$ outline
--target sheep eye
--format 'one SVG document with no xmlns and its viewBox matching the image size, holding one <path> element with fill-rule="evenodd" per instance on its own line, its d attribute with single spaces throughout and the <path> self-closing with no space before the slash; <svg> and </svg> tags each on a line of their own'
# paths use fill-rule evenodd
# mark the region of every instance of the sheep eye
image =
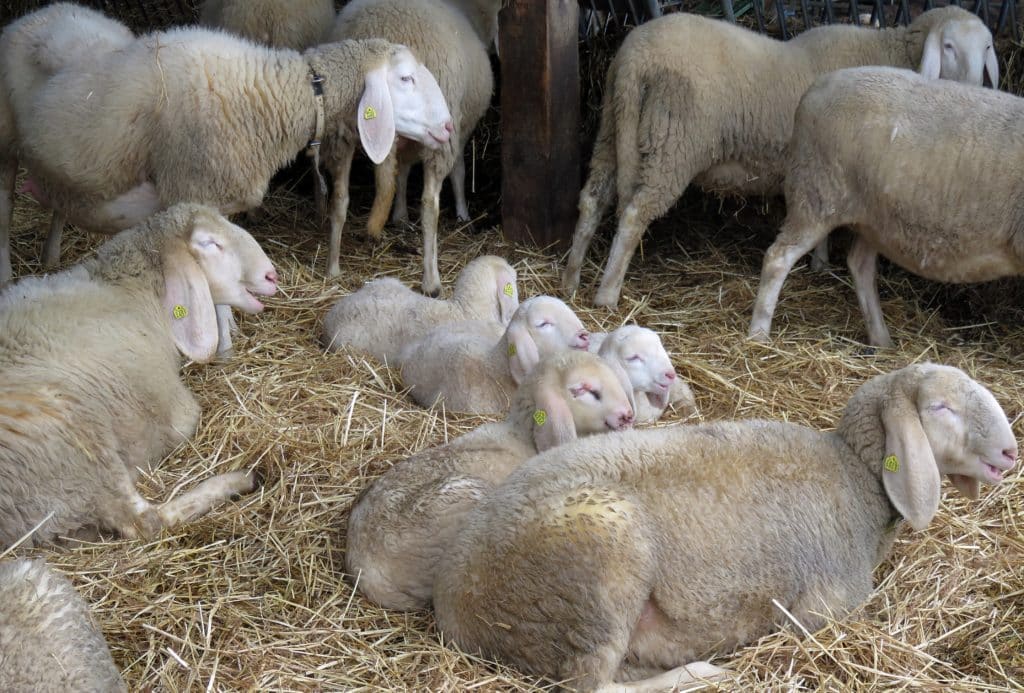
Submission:
<svg viewBox="0 0 1024 693">
<path fill-rule="evenodd" d="M 951 43 L 947 43 L 945 44 L 944 45 L 944 49 L 948 51 L 953 51 L 954 47 Z"/>
<path fill-rule="evenodd" d="M 537 328 L 542 328 L 551 326 L 553 324 L 549 321 L 543 321 L 537 324 Z"/>
<path fill-rule="evenodd" d="M 642 362 L 643 360 L 641 356 L 639 355 L 632 355 L 634 356 L 630 356 L 627 360 L 631 362 Z"/>
<path fill-rule="evenodd" d="M 599 390 L 590 390 L 590 392 L 593 396 L 596 401 L 600 402 L 602 398 L 601 399 L 601 394 Z"/>
<path fill-rule="evenodd" d="M 414 83 L 414 77 L 410 75 L 405 75 L 400 78 L 402 82 L 411 84 Z"/>
</svg>

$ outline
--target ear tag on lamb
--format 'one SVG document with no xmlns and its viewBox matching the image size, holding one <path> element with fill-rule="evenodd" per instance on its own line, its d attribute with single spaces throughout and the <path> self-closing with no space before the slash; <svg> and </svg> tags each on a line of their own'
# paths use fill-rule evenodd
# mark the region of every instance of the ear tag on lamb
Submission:
<svg viewBox="0 0 1024 693">
<path fill-rule="evenodd" d="M 900 465 L 898 458 L 892 454 L 885 457 L 883 462 L 883 466 L 885 470 L 894 473 L 899 471 Z"/>
<path fill-rule="evenodd" d="M 511 356 L 515 356 L 517 352 L 516 347 L 514 343 L 509 343 L 508 346 L 508 355 Z"/>
<path fill-rule="evenodd" d="M 174 306 L 172 310 L 172 314 L 175 319 L 180 320 L 188 316 L 188 311 L 186 307 L 179 304 Z"/>
<path fill-rule="evenodd" d="M 514 288 L 513 284 L 509 282 L 504 285 L 503 291 L 504 295 L 509 296 L 507 297 L 512 297 L 514 292 Z"/>
<path fill-rule="evenodd" d="M 543 410 L 539 409 L 534 411 L 533 418 L 534 421 L 537 426 L 542 426 L 546 423 L 547 419 L 547 413 Z"/>
<path fill-rule="evenodd" d="M 363 115 L 364 120 L 371 120 L 377 118 L 377 113 L 375 109 L 371 106 L 367 106 L 364 110 Z"/>
</svg>

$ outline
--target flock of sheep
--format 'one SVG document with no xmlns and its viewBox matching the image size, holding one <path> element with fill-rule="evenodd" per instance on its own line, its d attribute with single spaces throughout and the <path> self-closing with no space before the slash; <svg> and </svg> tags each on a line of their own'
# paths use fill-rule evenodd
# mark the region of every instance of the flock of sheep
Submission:
<svg viewBox="0 0 1024 693">
<path fill-rule="evenodd" d="M 692 413 L 696 401 L 653 330 L 630 324 L 606 334 L 590 333 L 568 305 L 552 295 L 520 299 L 517 272 L 504 258 L 484 254 L 462 268 L 449 301 L 418 294 L 392 278 L 376 279 L 338 301 L 324 317 L 320 343 L 328 350 L 357 349 L 395 368 L 416 404 L 503 418 L 399 462 L 363 491 L 349 512 L 345 570 L 363 597 L 390 610 L 434 607 L 440 632 L 460 647 L 584 690 L 660 690 L 729 673 L 702 660 L 750 642 L 784 623 L 773 603 L 811 629 L 863 602 L 900 521 L 922 530 L 937 512 L 943 474 L 970 499 L 1014 468 L 1018 445 L 1002 408 L 989 391 L 958 369 L 927 363 L 869 379 L 852 396 L 835 431 L 825 433 L 782 422 L 734 421 L 640 429 L 670 409 Z M 201 409 L 180 376 L 181 356 L 200 363 L 231 355 L 232 308 L 255 314 L 278 288 L 278 273 L 254 238 L 224 216 L 259 207 L 274 173 L 304 151 L 316 171 L 318 200 L 331 220 L 327 274 L 337 275 L 350 167 L 359 145 L 375 165 L 376 194 L 366 233 L 378 238 L 387 219 L 407 220 L 406 183 L 412 164 L 423 162 L 423 293 L 438 294 L 437 239 L 440 184 L 451 179 L 459 219 L 468 220 L 463 148 L 494 91 L 488 51 L 495 43 L 500 0 L 353 0 L 335 17 L 332 1 L 207 1 L 198 26 L 138 35 L 94 10 L 58 2 L 9 24 L 0 37 L 0 282 L 12 280 L 8 243 L 16 175 L 24 167 L 23 189 L 54 211 L 43 264 L 56 266 L 65 222 L 114 235 L 89 258 L 62 272 L 23 278 L 0 291 L 0 549 L 97 539 L 104 531 L 136 539 L 194 519 L 259 483 L 253 471 L 215 475 L 163 504 L 151 504 L 135 488 L 139 475 L 195 434 Z M 831 229 L 849 225 L 856 237 L 848 259 L 872 345 L 889 344 L 874 284 L 878 253 L 923 276 L 946 281 L 976 281 L 1024 271 L 1014 179 L 1018 99 L 999 91 L 992 35 L 970 12 L 949 6 L 924 12 L 907 27 L 881 30 L 842 26 L 816 28 L 784 44 L 728 24 L 685 14 L 668 15 L 632 30 L 609 68 L 600 127 L 562 288 L 576 292 L 587 247 L 613 198 L 618 198 L 618 226 L 596 303 L 617 304 L 629 261 L 649 223 L 668 211 L 689 184 L 727 193 L 785 194 L 788 218 L 766 257 L 749 336 L 766 340 L 782 283 L 798 258 L 812 251 L 822 265 Z M 39 560 L 0 561 L 0 688 L 123 690 L 121 676 L 73 587 Z"/>
</svg>

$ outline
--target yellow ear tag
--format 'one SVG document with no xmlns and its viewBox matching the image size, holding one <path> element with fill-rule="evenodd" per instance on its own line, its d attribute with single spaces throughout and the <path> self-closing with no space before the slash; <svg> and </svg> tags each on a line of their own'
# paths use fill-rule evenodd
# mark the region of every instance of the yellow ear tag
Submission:
<svg viewBox="0 0 1024 693">
<path fill-rule="evenodd" d="M 509 343 L 508 346 L 508 356 L 512 356 L 516 355 L 517 351 L 514 343 Z"/>
<path fill-rule="evenodd" d="M 539 426 L 543 426 L 547 420 L 547 416 L 546 411 L 538 409 L 534 411 L 533 418 L 534 422 Z"/>
<path fill-rule="evenodd" d="M 883 465 L 884 469 L 890 472 L 894 472 L 894 473 L 899 471 L 900 465 L 898 458 L 894 455 L 890 455 L 884 458 Z"/>
<path fill-rule="evenodd" d="M 367 106 L 365 109 L 363 114 L 364 120 L 371 120 L 377 118 L 377 113 L 375 109 L 371 106 Z"/>
<path fill-rule="evenodd" d="M 179 320 L 184 318 L 188 315 L 188 311 L 186 307 L 179 304 L 180 305 L 175 305 L 172 311 L 172 314 L 174 318 Z"/>
<path fill-rule="evenodd" d="M 512 283 L 506 283 L 504 287 L 503 292 L 507 297 L 512 297 L 514 292 L 514 287 Z"/>
</svg>

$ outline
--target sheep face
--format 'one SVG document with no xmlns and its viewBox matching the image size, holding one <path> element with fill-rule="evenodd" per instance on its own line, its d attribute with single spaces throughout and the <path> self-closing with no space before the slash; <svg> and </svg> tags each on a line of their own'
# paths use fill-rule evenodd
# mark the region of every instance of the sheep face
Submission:
<svg viewBox="0 0 1024 693">
<path fill-rule="evenodd" d="M 189 250 L 205 276 L 214 304 L 231 306 L 248 313 L 262 312 L 263 305 L 255 296 L 272 296 L 277 290 L 277 274 L 272 264 L 256 241 L 248 232 L 219 216 L 208 215 L 197 218 L 189 242 Z"/>
<path fill-rule="evenodd" d="M 649 329 L 633 325 L 620 327 L 602 343 L 599 355 L 608 360 L 618 362 L 625 372 L 635 392 L 645 393 L 651 406 L 664 410 L 668 403 L 670 389 L 676 378 L 674 367 L 657 334 Z"/>
<path fill-rule="evenodd" d="M 562 388 L 578 435 L 584 435 L 611 430 L 623 430 L 631 427 L 634 419 L 634 414 L 628 394 L 623 384 L 611 368 L 599 361 L 594 360 L 580 364 L 562 373 Z"/>
<path fill-rule="evenodd" d="M 542 296 L 533 298 L 525 303 L 526 309 L 520 317 L 537 348 L 538 356 L 542 358 L 569 349 L 586 350 L 589 343 L 589 334 L 577 316 L 564 302 L 555 298 Z"/>
<path fill-rule="evenodd" d="M 932 79 L 941 78 L 980 86 L 989 85 L 998 89 L 999 79 L 999 69 L 993 46 L 993 38 L 988 28 L 977 18 L 948 21 L 929 34 L 925 42 L 920 70 L 921 74 Z"/>
<path fill-rule="evenodd" d="M 432 149 L 437 149 L 449 141 L 454 126 L 447 102 L 434 75 L 404 46 L 393 51 L 389 61 L 386 78 L 393 108 L 396 135 L 416 141 Z"/>
</svg>

